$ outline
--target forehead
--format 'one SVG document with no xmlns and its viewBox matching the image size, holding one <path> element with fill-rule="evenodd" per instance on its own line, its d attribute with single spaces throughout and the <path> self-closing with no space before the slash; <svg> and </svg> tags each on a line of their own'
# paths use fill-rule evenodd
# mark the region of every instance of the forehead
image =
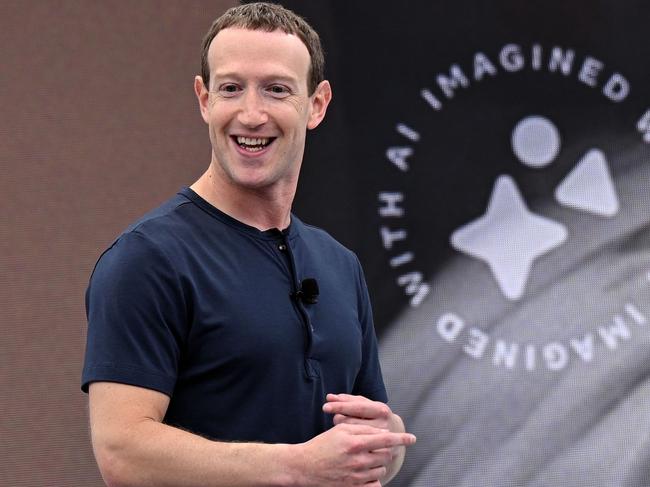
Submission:
<svg viewBox="0 0 650 487">
<path fill-rule="evenodd" d="M 286 33 L 280 30 L 270 32 L 237 28 L 227 28 L 219 32 L 212 41 L 208 53 L 211 76 L 218 76 L 224 74 L 234 74 L 245 76 L 256 74 L 261 76 L 278 75 L 293 77 L 299 81 L 306 78 L 310 63 L 310 56 L 306 46 L 296 35 Z"/>
</svg>

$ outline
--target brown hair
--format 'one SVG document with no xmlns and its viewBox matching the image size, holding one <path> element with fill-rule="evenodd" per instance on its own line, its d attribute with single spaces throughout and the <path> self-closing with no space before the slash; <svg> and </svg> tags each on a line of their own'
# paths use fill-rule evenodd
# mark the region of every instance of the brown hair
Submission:
<svg viewBox="0 0 650 487">
<path fill-rule="evenodd" d="M 316 32 L 304 19 L 288 9 L 276 4 L 261 2 L 257 2 L 230 8 L 214 21 L 202 42 L 201 65 L 201 73 L 204 85 L 209 89 L 210 71 L 208 60 L 208 50 L 213 39 L 221 30 L 231 27 L 235 27 L 253 30 L 261 30 L 269 32 L 280 30 L 288 34 L 297 35 L 307 48 L 311 59 L 307 82 L 309 95 L 313 94 L 317 86 L 324 78 L 324 55 L 319 36 Z"/>
</svg>

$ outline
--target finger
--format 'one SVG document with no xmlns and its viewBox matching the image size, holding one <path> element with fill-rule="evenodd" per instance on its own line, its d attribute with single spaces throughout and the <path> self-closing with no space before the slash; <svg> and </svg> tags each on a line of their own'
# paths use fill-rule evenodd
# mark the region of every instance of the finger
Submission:
<svg viewBox="0 0 650 487">
<path fill-rule="evenodd" d="M 388 460 L 389 461 L 390 461 L 395 457 L 396 453 L 396 449 L 401 447 L 393 447 L 391 448 L 383 448 L 375 450 L 374 450 L 370 453 L 376 454 L 383 455 L 387 456 Z"/>
<path fill-rule="evenodd" d="M 356 472 L 353 476 L 353 481 L 356 485 L 375 486 L 381 486 L 379 479 L 385 476 L 387 471 L 385 467 L 382 466 L 369 469 L 364 471 Z"/>
<path fill-rule="evenodd" d="M 364 483 L 368 481 L 377 479 L 385 475 L 385 471 L 380 470 L 387 467 L 391 460 L 390 455 L 386 453 L 378 453 L 367 451 L 353 453 L 351 451 L 348 464 L 342 467 L 342 472 L 346 472 L 352 479 L 356 483 Z"/>
<path fill-rule="evenodd" d="M 329 401 L 348 401 L 359 400 L 371 402 L 372 401 L 364 396 L 342 393 L 336 394 L 330 393 L 325 397 Z"/>
<path fill-rule="evenodd" d="M 328 402 L 323 405 L 323 412 L 331 414 L 341 414 L 354 417 L 371 419 L 380 418 L 388 419 L 392 413 L 389 407 L 383 403 L 375 401 L 338 401 L 334 402 Z"/>
<path fill-rule="evenodd" d="M 408 446 L 413 444 L 416 442 L 416 438 L 413 434 L 407 433 L 400 433 L 380 432 L 382 433 L 370 434 L 371 435 L 364 434 L 357 438 L 356 451 L 370 451 L 399 446 Z"/>
<path fill-rule="evenodd" d="M 377 467 L 386 466 L 391 462 L 393 458 L 392 449 L 384 448 L 375 450 L 369 452 L 371 464 L 369 465 L 373 468 Z"/>
<path fill-rule="evenodd" d="M 360 424 L 352 424 L 342 423 L 338 425 L 335 425 L 333 429 L 336 428 L 343 429 L 349 434 L 357 436 L 360 435 L 371 435 L 383 433 L 386 433 L 386 430 L 378 428 L 368 425 L 364 423 Z"/>
<path fill-rule="evenodd" d="M 389 429 L 388 421 L 384 419 L 366 419 L 351 417 L 340 414 L 336 414 L 333 419 L 333 425 L 342 424 L 347 424 L 366 425 L 386 431 L 390 430 Z"/>
</svg>

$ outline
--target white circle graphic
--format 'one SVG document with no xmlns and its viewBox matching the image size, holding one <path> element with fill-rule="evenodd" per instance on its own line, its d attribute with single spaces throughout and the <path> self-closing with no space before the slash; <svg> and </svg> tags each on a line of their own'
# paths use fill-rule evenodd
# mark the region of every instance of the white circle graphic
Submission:
<svg viewBox="0 0 650 487">
<path fill-rule="evenodd" d="M 560 137 L 559 132 L 554 124 L 546 118 L 539 116 L 528 116 L 517 123 L 512 134 L 512 147 L 515 154 L 522 163 L 534 168 L 541 168 L 546 166 L 552 162 L 558 154 L 560 147 Z"/>
</svg>

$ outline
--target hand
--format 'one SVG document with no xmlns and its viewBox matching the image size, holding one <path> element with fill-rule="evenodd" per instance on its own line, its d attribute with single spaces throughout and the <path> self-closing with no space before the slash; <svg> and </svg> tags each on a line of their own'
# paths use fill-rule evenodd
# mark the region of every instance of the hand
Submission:
<svg viewBox="0 0 650 487">
<path fill-rule="evenodd" d="M 323 405 L 323 411 L 334 415 L 333 421 L 335 425 L 344 423 L 365 425 L 386 430 L 395 430 L 390 427 L 394 421 L 393 414 L 389 406 L 382 402 L 374 401 L 362 396 L 345 394 L 328 394 L 326 398 L 328 402 Z"/>
<path fill-rule="evenodd" d="M 384 431 L 399 433 L 405 433 L 404 425 L 400 417 L 392 412 L 389 406 L 384 403 L 371 400 L 365 397 L 346 394 L 327 394 L 327 401 L 323 406 L 323 412 L 334 414 L 333 422 L 336 426 L 344 424 L 369 426 Z M 395 476 L 402 466 L 405 455 L 405 445 L 399 445 L 373 451 L 373 453 L 378 453 L 389 457 L 390 461 L 386 464 L 387 470 L 385 475 L 381 477 L 381 485 L 388 482 Z"/>
<path fill-rule="evenodd" d="M 395 433 L 365 425 L 341 423 L 303 444 L 297 446 L 301 447 L 303 472 L 306 477 L 300 481 L 300 485 L 327 486 L 347 486 L 364 485 L 368 487 L 381 487 L 379 479 L 386 475 L 388 465 L 394 460 L 391 452 L 394 447 L 413 444 L 416 436 L 406 433 Z"/>
</svg>

